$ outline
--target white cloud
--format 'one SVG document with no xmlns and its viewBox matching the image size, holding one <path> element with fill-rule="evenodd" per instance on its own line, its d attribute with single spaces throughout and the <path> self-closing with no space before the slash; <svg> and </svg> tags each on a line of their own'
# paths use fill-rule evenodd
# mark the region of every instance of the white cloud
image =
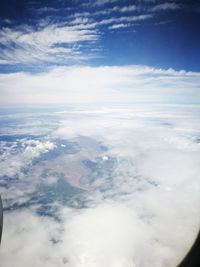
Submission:
<svg viewBox="0 0 200 267">
<path fill-rule="evenodd" d="M 31 27 L 27 25 L 21 25 L 15 28 L 3 27 L 0 31 L 0 41 L 2 45 L 0 59 L 0 64 L 25 64 L 52 63 L 69 65 L 73 63 L 79 64 L 82 62 L 99 56 L 98 52 L 93 50 L 96 46 L 97 41 L 100 40 L 101 34 L 104 31 L 102 26 L 113 29 L 116 28 L 108 25 L 111 24 L 124 24 L 130 22 L 141 22 L 150 19 L 155 15 L 151 14 L 143 14 L 128 16 L 111 16 L 108 19 L 107 15 L 116 12 L 123 13 L 132 12 L 138 8 L 134 5 L 121 6 L 123 7 L 115 6 L 104 10 L 100 10 L 91 14 L 88 12 L 76 13 L 67 17 L 65 22 L 54 23 L 50 17 L 45 17 L 36 23 L 35 27 Z M 81 49 L 80 44 L 82 45 L 86 44 L 87 50 Z M 47 7 L 42 8 L 42 12 L 49 11 Z M 97 15 L 102 15 L 102 18 L 98 19 Z"/>
<path fill-rule="evenodd" d="M 83 17 L 78 17 L 78 16 L 70 23 L 73 24 L 79 24 L 77 25 L 82 24 L 86 24 L 90 22 L 90 19 Z"/>
<path fill-rule="evenodd" d="M 176 266 L 186 253 L 194 240 L 198 231 L 199 192 L 200 188 L 198 178 L 200 162 L 199 153 L 199 146 L 191 137 L 199 133 L 199 107 L 177 106 L 134 105 L 113 108 L 93 109 L 80 109 L 76 114 L 76 126 L 74 122 L 74 118 L 65 120 L 63 115 L 63 123 L 56 133 L 60 137 L 70 138 L 82 135 L 99 139 L 109 148 L 108 155 L 117 159 L 117 165 L 113 174 L 114 178 L 112 182 L 105 177 L 101 177 L 104 188 L 110 189 L 102 193 L 97 189 L 90 197 L 91 208 L 73 219 L 69 228 L 69 238 L 73 248 L 68 255 L 73 255 L 72 260 L 74 267 L 79 264 L 92 266 L 114 266 L 118 263 L 119 267 L 132 265 L 153 266 Z M 166 120 L 171 123 L 173 127 L 165 126 Z M 190 121 L 186 119 L 192 114 Z M 185 244 L 179 241 L 185 239 Z M 117 227 L 118 234 L 114 233 Z M 194 224 L 193 218 L 197 218 Z M 102 233 L 106 233 L 101 239 Z M 125 249 L 121 248 L 121 242 Z M 92 112 L 93 116 L 89 116 Z"/>
<path fill-rule="evenodd" d="M 127 6 L 122 6 L 124 7 L 115 6 L 111 8 L 101 10 L 94 12 L 96 13 L 90 14 L 93 15 L 107 15 L 114 12 L 118 12 L 122 13 L 131 12 L 137 10 L 137 7 L 134 5 L 131 5 Z"/>
<path fill-rule="evenodd" d="M 96 1 L 92 1 L 92 4 L 95 6 L 102 6 L 102 5 L 114 3 L 120 1 L 118 0 L 94 0 Z"/>
<path fill-rule="evenodd" d="M 120 9 L 121 12 L 131 12 L 137 10 L 137 7 L 134 5 L 128 5 L 130 6 L 125 6 Z"/>
<path fill-rule="evenodd" d="M 69 17 L 77 18 L 75 17 L 87 17 L 93 15 L 89 12 L 78 12 L 76 13 L 75 13 Z"/>
<path fill-rule="evenodd" d="M 98 22 L 97 21 L 97 25 L 104 25 L 113 23 L 126 22 L 130 22 L 143 21 L 149 19 L 153 17 L 153 14 L 142 14 L 140 15 L 130 16 L 116 17 L 112 17 L 108 19 L 104 19 Z"/>
<path fill-rule="evenodd" d="M 131 24 L 127 24 L 122 23 L 118 24 L 114 24 L 110 26 L 109 25 L 109 29 L 113 29 L 126 28 L 131 26 Z"/>
<path fill-rule="evenodd" d="M 46 6 L 36 9 L 33 10 L 39 13 L 54 12 L 60 11 L 59 10 L 59 9 L 48 6 Z"/>
<path fill-rule="evenodd" d="M 2 264 L 6 267 L 8 267 L 14 264 L 16 267 L 30 265 L 35 267 L 38 266 L 45 266 L 47 265 L 52 267 L 58 259 L 54 250 L 55 249 L 54 245 L 50 241 L 51 237 L 55 237 L 58 231 L 56 228 L 56 223 L 52 221 L 49 221 L 44 218 L 39 218 L 29 211 L 26 210 L 21 212 L 14 212 L 5 216 L 3 244 L 1 252 L 1 256 Z M 61 262 L 60 267 L 62 263 L 62 259 L 59 259 Z M 18 237 L 20 232 L 20 238 Z"/>
<path fill-rule="evenodd" d="M 105 28 L 113 30 L 119 28 L 117 25 L 127 24 L 133 22 L 141 22 L 152 18 L 156 15 L 152 13 L 162 10 L 174 10 L 180 8 L 178 4 L 169 2 L 158 4 L 148 10 L 152 12 L 151 14 L 145 13 L 144 14 L 138 13 L 133 16 L 131 12 L 142 10 L 141 6 L 132 4 L 121 6 L 114 4 L 119 0 L 95 0 L 85 6 L 93 5 L 98 7 L 96 12 L 90 13 L 87 9 L 82 12 L 71 14 L 62 19 L 62 22 L 58 23 L 53 22 L 53 17 L 48 16 L 43 18 L 35 23 L 35 27 L 31 27 L 27 25 L 21 25 L 16 28 L 3 27 L 0 31 L 0 41 L 3 47 L 0 50 L 0 64 L 28 64 L 47 63 L 55 63 L 68 65 L 74 63 L 78 64 L 92 58 L 100 56 L 98 52 L 94 52 L 94 48 L 97 40 L 99 40 Z M 44 7 L 34 10 L 38 13 L 51 12 L 55 12 L 59 10 L 51 7 Z M 79 43 L 87 45 L 87 51 L 78 47 Z M 106 3 L 110 5 L 106 8 L 102 9 Z M 117 24 L 110 27 L 109 25 L 111 24 Z M 132 27 L 133 23 L 128 26 Z M 9 25 L 9 21 L 5 22 Z M 99 15 L 103 17 L 98 18 Z M 55 21 L 59 19 L 56 17 Z"/>
<path fill-rule="evenodd" d="M 4 19 L 1 21 L 7 24 L 11 24 L 12 22 L 12 20 L 8 19 Z"/>
<path fill-rule="evenodd" d="M 130 102 L 145 101 L 149 102 L 153 101 L 162 102 L 198 102 L 199 92 L 198 86 L 200 78 L 200 74 L 194 72 L 176 71 L 172 69 L 165 70 L 152 68 L 145 66 L 140 66 L 86 67 L 58 67 L 43 73 L 37 74 L 22 73 L 0 74 L 0 90 L 1 98 L 0 102 L 2 106 L 16 104 L 54 104 L 97 102 Z"/>
<path fill-rule="evenodd" d="M 160 11 L 171 10 L 175 10 L 180 9 L 180 5 L 179 5 L 175 3 L 171 3 L 167 2 L 165 3 L 159 4 L 155 6 L 150 10 L 153 11 Z"/>
<path fill-rule="evenodd" d="M 13 61 L 4 59 L 1 59 L 0 62 L 1 65 L 11 64 L 15 64 L 15 63 L 14 59 Z"/>
<path fill-rule="evenodd" d="M 54 148 L 55 146 L 52 142 L 46 141 L 48 142 L 43 142 L 32 140 L 27 140 L 29 141 L 24 141 L 22 145 L 24 148 L 23 150 L 18 152 L 17 154 L 12 152 L 14 152 L 16 148 L 15 147 L 11 147 L 4 152 L 0 157 L 0 162 L 1 176 L 5 175 L 10 177 L 14 177 L 16 175 L 20 175 L 21 173 L 21 169 L 31 164 L 33 159 L 39 157 L 41 154 L 46 153 Z"/>
<path fill-rule="evenodd" d="M 106 161 L 113 157 L 116 161 L 111 175 L 100 175 L 86 195 L 88 208 L 74 209 L 55 203 L 60 217 L 59 221 L 49 217 L 39 216 L 35 213 L 35 206 L 5 213 L 5 224 L 0 253 L 2 265 L 8 267 L 15 263 L 16 267 L 25 267 L 31 262 L 31 267 L 51 267 L 67 265 L 71 267 L 105 267 L 154 266 L 161 267 L 165 265 L 171 267 L 176 266 L 189 250 L 199 230 L 200 185 L 199 181 L 200 163 L 200 145 L 195 141 L 194 136 L 199 136 L 200 127 L 199 120 L 199 106 L 191 105 L 171 105 L 138 104 L 133 105 L 119 105 L 99 107 L 79 106 L 75 105 L 74 109 L 61 113 L 56 113 L 56 118 L 59 122 L 60 127 L 51 133 L 52 138 L 64 138 L 78 141 L 81 136 L 87 136 L 85 144 L 80 153 L 83 156 L 88 153 L 92 159 L 90 137 L 108 148 L 102 155 Z M 176 77 L 181 75 L 179 72 L 137 68 L 136 73 L 147 73 L 153 70 L 155 75 L 164 74 Z M 99 189 L 103 184 L 107 190 Z M 19 198 L 14 195 L 17 203 Z M 50 177 L 50 183 L 55 180 Z M 33 143 L 36 141 L 30 141 L 29 146 Z"/>
<path fill-rule="evenodd" d="M 85 56 L 81 54 L 80 50 L 77 50 L 75 44 L 82 42 L 92 42 L 98 39 L 98 35 L 96 29 L 90 29 L 83 25 L 75 26 L 67 26 L 49 25 L 40 30 L 34 30 L 27 26 L 22 29 L 24 30 L 15 30 L 8 28 L 3 28 L 0 32 L 0 41 L 6 48 L 2 49 L 1 54 L 1 58 L 2 62 L 10 62 L 11 64 L 22 63 L 32 63 L 40 61 L 59 62 L 65 60 L 65 62 L 69 61 L 83 60 Z M 66 48 L 62 46 L 62 51 L 57 47 L 64 44 L 70 46 Z M 13 49 L 13 43 L 16 46 Z"/>
<path fill-rule="evenodd" d="M 72 17 L 76 18 L 70 23 L 73 24 L 74 24 L 77 29 L 82 28 L 82 29 L 86 28 L 85 29 L 99 28 L 99 26 L 106 25 L 104 26 L 114 23 L 119 24 L 119 22 L 139 22 L 147 20 L 152 18 L 155 16 L 152 14 L 143 14 L 131 16 L 123 16 L 117 17 L 104 18 L 100 20 L 95 19 L 87 18 L 83 15 L 82 17 L 81 14 L 81 13 Z M 114 7 L 114 8 L 106 10 L 101 10 L 93 13 L 94 16 L 99 15 L 107 15 L 114 12 L 113 11 L 123 12 L 120 10 L 122 9 L 118 7 Z M 108 30 L 110 27 L 109 25 Z M 127 8 L 129 7 L 124 7 Z"/>
</svg>

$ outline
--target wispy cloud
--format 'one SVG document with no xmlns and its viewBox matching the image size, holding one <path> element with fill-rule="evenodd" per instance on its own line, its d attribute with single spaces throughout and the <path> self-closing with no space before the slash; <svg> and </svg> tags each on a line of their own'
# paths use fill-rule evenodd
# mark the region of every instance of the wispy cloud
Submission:
<svg viewBox="0 0 200 267">
<path fill-rule="evenodd" d="M 2 22 L 7 24 L 11 24 L 12 22 L 12 20 L 10 19 L 3 19 Z"/>
<path fill-rule="evenodd" d="M 113 30 L 114 29 L 126 28 L 131 26 L 131 24 L 127 24 L 121 23 L 119 24 L 114 24 L 110 26 L 109 25 L 109 29 Z"/>
<path fill-rule="evenodd" d="M 91 5 L 97 6 L 101 6 L 107 4 L 115 3 L 119 1 L 120 0 L 97 0 L 90 2 L 93 4 Z"/>
<path fill-rule="evenodd" d="M 60 10 L 57 8 L 46 6 L 43 7 L 36 9 L 33 10 L 39 13 L 54 12 L 56 12 Z"/>
<path fill-rule="evenodd" d="M 126 22 L 136 22 L 143 21 L 153 18 L 154 15 L 152 14 L 142 14 L 140 15 L 130 16 L 116 17 L 112 17 L 107 19 L 103 19 L 103 20 L 97 22 L 96 25 L 105 25 L 113 23 Z"/>
<path fill-rule="evenodd" d="M 137 9 L 136 5 L 128 5 L 130 6 L 125 6 L 120 9 L 121 12 L 129 12 L 137 10 Z"/>
<path fill-rule="evenodd" d="M 0 51 L 0 65 L 14 64 L 34 64 L 38 63 L 47 64 L 60 64 L 64 65 L 85 63 L 92 59 L 105 58 L 105 53 L 98 53 L 96 49 L 98 45 L 103 45 L 104 40 L 103 36 L 109 39 L 110 29 L 112 32 L 129 27 L 133 33 L 136 22 L 139 31 L 139 25 L 146 24 L 148 20 L 152 20 L 151 26 L 163 23 L 157 15 L 159 11 L 175 10 L 181 8 L 180 4 L 173 2 L 158 2 L 152 1 L 148 4 L 141 1 L 137 1 L 133 4 L 122 1 L 114 0 L 98 0 L 94 1 L 86 1 L 82 3 L 82 9 L 78 10 L 71 7 L 64 6 L 63 8 L 37 5 L 34 10 L 36 16 L 31 18 L 32 22 L 29 24 L 22 24 L 17 26 L 14 24 L 8 24 L 0 30 L 0 40 L 1 44 Z M 121 53 L 124 49 L 120 48 Z"/>
<path fill-rule="evenodd" d="M 78 14 L 71 22 L 71 24 L 76 26 L 77 27 L 89 29 L 91 28 L 95 28 L 99 30 L 100 25 L 101 26 L 105 26 L 113 23 L 117 24 L 125 22 L 142 22 L 146 20 L 150 19 L 154 17 L 154 14 L 143 14 L 131 16 L 113 16 L 109 18 L 96 19 L 92 18 L 88 18 L 84 16 L 82 17 L 80 13 L 80 15 Z M 97 13 L 99 12 L 95 13 L 93 14 L 95 15 L 99 14 Z M 128 25 L 131 26 L 132 26 L 132 24 Z M 107 28 L 110 29 L 110 27 Z"/>
<path fill-rule="evenodd" d="M 120 27 L 123 28 L 133 25 L 129 22 L 141 22 L 150 19 L 155 15 L 151 14 L 143 14 L 128 16 L 112 16 L 109 18 L 102 16 L 102 18 L 97 19 L 89 17 L 88 12 L 82 13 L 77 13 L 72 16 L 72 21 L 68 18 L 66 22 L 58 23 L 52 23 L 48 17 L 38 21 L 36 27 L 24 25 L 14 28 L 5 27 L 0 30 L 0 41 L 2 45 L 0 59 L 0 64 L 33 64 L 39 62 L 68 64 L 77 63 L 90 59 L 99 55 L 94 52 L 94 43 L 99 40 L 102 32 L 102 26 L 106 27 L 113 30 Z M 124 13 L 135 9 L 135 6 L 116 7 L 112 8 L 112 12 L 117 11 Z M 88 44 L 91 49 L 86 50 L 82 50 L 80 44 Z M 120 26 L 108 26 L 111 24 L 120 24 Z M 111 10 L 107 10 L 104 12 L 111 12 Z"/>
<path fill-rule="evenodd" d="M 51 24 L 41 29 L 37 30 L 27 26 L 24 26 L 23 29 L 18 29 L 3 28 L 0 32 L 0 42 L 5 47 L 1 49 L 1 58 L 2 62 L 19 63 L 32 63 L 40 61 L 54 62 L 55 61 L 59 62 L 65 59 L 70 61 L 84 59 L 84 57 L 76 44 L 83 42 L 92 42 L 98 39 L 98 35 L 96 29 L 87 29 L 84 25 L 74 26 L 60 26 L 55 24 Z"/>
<path fill-rule="evenodd" d="M 166 3 L 159 4 L 151 8 L 151 11 L 162 11 L 171 10 L 175 10 L 180 9 L 180 5 L 175 3 L 166 2 Z"/>
<path fill-rule="evenodd" d="M 122 6 L 124 7 L 115 6 L 111 8 L 100 10 L 93 13 L 92 15 L 108 15 L 108 14 L 117 12 L 122 13 L 126 13 L 130 12 L 135 11 L 138 9 L 136 5 L 130 5 L 128 6 Z"/>
</svg>

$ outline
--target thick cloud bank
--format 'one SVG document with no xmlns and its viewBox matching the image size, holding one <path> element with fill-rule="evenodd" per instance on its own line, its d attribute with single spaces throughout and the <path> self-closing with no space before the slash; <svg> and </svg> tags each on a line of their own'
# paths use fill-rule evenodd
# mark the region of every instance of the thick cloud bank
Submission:
<svg viewBox="0 0 200 267">
<path fill-rule="evenodd" d="M 194 105 L 168 105 L 136 104 L 134 105 L 92 108 L 84 107 L 73 107 L 50 112 L 9 114 L 1 115 L 2 134 L 0 136 L 0 172 L 1 178 L 0 189 L 4 202 L 5 214 L 3 238 L 0 253 L 1 267 L 56 267 L 60 266 L 77 267 L 172 267 L 177 265 L 189 250 L 197 235 L 200 223 L 200 180 L 199 107 Z"/>
<path fill-rule="evenodd" d="M 84 66 L 62 67 L 55 67 L 41 73 L 33 73 L 21 72 L 4 74 L 0 74 L 0 93 L 1 97 L 0 102 L 2 106 L 8 105 L 53 104 L 96 103 L 122 103 L 143 102 L 184 103 L 199 103 L 200 91 L 199 93 L 200 73 L 181 70 L 177 71 L 173 69 L 160 69 L 147 66 L 132 65 L 128 66 L 106 66 L 94 67 Z"/>
</svg>

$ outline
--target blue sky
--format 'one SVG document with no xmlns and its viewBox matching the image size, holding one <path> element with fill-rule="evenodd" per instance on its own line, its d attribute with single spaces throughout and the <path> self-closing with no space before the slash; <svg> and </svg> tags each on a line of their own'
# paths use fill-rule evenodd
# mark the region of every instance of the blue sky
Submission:
<svg viewBox="0 0 200 267">
<path fill-rule="evenodd" d="M 0 33 L 0 72 L 25 71 L 40 71 L 52 66 L 87 65 L 93 66 L 114 65 L 129 65 L 133 64 L 148 65 L 161 68 L 172 68 L 179 70 L 200 71 L 200 52 L 199 54 L 200 40 L 199 28 L 200 6 L 199 1 L 141 0 L 130 1 L 120 0 L 100 0 L 82 1 L 78 0 L 40 1 L 21 1 L 8 0 L 0 3 L 1 28 Z"/>
<path fill-rule="evenodd" d="M 200 38 L 199 29 L 200 5 L 197 1 L 161 0 L 137 0 L 133 1 L 117 0 L 89 0 L 27 1 L 19 1 L 10 0 L 0 3 L 0 94 L 0 106 L 14 105 L 45 104 L 57 104 L 109 102 L 125 103 L 130 102 L 187 103 L 200 103 L 200 98 L 199 86 L 200 82 Z"/>
</svg>

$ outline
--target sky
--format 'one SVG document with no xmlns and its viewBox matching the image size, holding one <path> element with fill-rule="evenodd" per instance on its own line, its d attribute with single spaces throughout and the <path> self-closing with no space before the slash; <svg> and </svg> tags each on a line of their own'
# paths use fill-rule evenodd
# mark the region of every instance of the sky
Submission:
<svg viewBox="0 0 200 267">
<path fill-rule="evenodd" d="M 137 0 L 133 1 L 117 0 L 8 0 L 0 2 L 0 122 L 1 126 L 0 159 L 1 194 L 6 212 L 0 256 L 3 267 L 17 266 L 46 267 L 64 266 L 75 267 L 89 267 L 176 266 L 183 258 L 191 247 L 199 230 L 200 185 L 199 181 L 200 165 L 200 120 L 200 55 L 199 51 L 200 43 L 200 2 L 191 0 Z M 52 213 L 56 209 L 60 220 L 55 220 L 51 217 L 38 215 L 38 211 L 43 205 L 38 197 L 38 203 L 30 204 L 34 196 L 40 196 L 40 185 L 52 185 L 56 187 L 58 180 L 55 170 L 67 173 L 66 178 L 70 180 L 70 171 L 75 180 L 89 177 L 77 176 L 82 171 L 89 171 L 82 163 L 89 160 L 96 165 L 110 159 L 114 159 L 113 171 L 111 176 L 103 166 L 98 179 L 92 184 L 93 188 L 84 197 L 87 209 L 71 208 L 62 204 L 56 198 L 52 205 Z M 54 149 L 65 146 L 64 141 L 75 145 L 75 153 L 60 155 L 55 159 L 50 157 L 56 154 Z M 50 158 L 46 169 L 46 163 L 38 161 L 46 153 Z"/>
<path fill-rule="evenodd" d="M 22 1 L 7 0 L 9 1 L 1 1 L 0 8 L 0 24 L 1 26 L 0 37 L 1 44 L 0 71 L 23 70 L 29 68 L 42 69 L 48 66 L 57 65 L 88 64 L 93 66 L 106 65 L 127 65 L 131 64 L 148 65 L 156 67 L 181 69 L 199 71 L 199 66 L 198 62 L 200 61 L 199 50 L 200 43 L 199 24 L 200 4 L 196 1 L 189 1 L 137 0 L 133 1 L 117 0 L 103 0 L 85 1 L 75 0 L 67 1 L 63 0 L 55 1 Z"/>
<path fill-rule="evenodd" d="M 155 101 L 162 98 L 177 100 L 177 94 L 184 95 L 184 99 L 180 98 L 180 102 L 185 102 L 185 93 L 180 90 L 173 97 L 170 93 L 165 97 L 172 82 L 172 88 L 177 87 L 188 91 L 190 95 L 186 96 L 193 103 L 198 101 L 194 94 L 192 98 L 190 93 L 197 89 L 199 81 L 200 61 L 199 47 L 200 43 L 199 25 L 200 5 L 197 1 L 137 0 L 133 1 L 117 0 L 89 0 L 85 1 L 75 0 L 68 1 L 64 0 L 54 1 L 18 1 L 10 0 L 0 2 L 0 59 L 1 105 L 26 104 L 60 104 L 72 102 L 80 102 L 81 98 L 85 102 L 96 101 L 100 99 L 108 102 L 114 96 L 115 101 L 122 99 L 126 96 L 128 100 L 133 99 L 138 102 L 144 94 L 144 101 L 147 95 L 156 96 Z M 135 96 L 135 89 L 138 84 L 142 88 L 149 87 L 147 92 L 142 92 L 141 97 Z M 160 91 L 161 95 L 157 91 L 151 93 L 152 83 L 161 89 L 165 87 L 164 93 Z M 115 75 L 117 75 L 121 90 L 116 86 Z M 44 97 L 42 101 L 40 96 L 41 92 Z M 138 70 L 143 75 L 138 76 Z M 54 85 L 53 93 L 50 88 Z M 80 89 L 83 83 L 84 88 Z M 81 75 L 81 79 L 76 78 Z M 154 100 L 150 96 L 150 101 Z"/>
</svg>

